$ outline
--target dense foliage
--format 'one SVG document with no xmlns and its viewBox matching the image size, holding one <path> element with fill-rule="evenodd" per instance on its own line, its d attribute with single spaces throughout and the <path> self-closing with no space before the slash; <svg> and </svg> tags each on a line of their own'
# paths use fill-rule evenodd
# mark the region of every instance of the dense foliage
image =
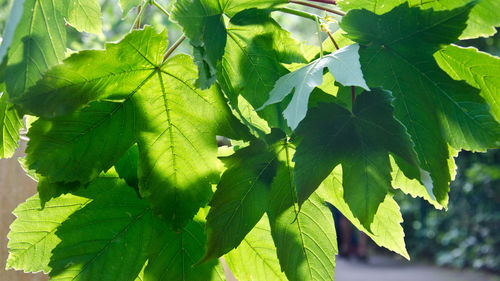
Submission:
<svg viewBox="0 0 500 281">
<path fill-rule="evenodd" d="M 20 128 L 28 127 L 26 157 L 19 160 L 29 175 L 38 181 L 38 193 L 13 211 L 17 218 L 11 226 L 7 268 L 49 272 L 52 280 L 224 280 L 224 273 L 217 257 L 223 257 L 239 280 L 333 280 L 337 245 L 333 218 L 325 202 L 330 202 L 379 245 L 409 258 L 405 245 L 401 211 L 393 196 L 398 192 L 421 197 L 438 209 L 447 208 L 449 186 L 455 175 L 454 157 L 459 150 L 478 152 L 500 147 L 500 58 L 473 49 L 452 45 L 459 40 L 492 36 L 500 22 L 498 0 L 447 0 L 423 1 L 378 0 L 336 1 L 236 0 L 176 0 L 166 7 L 154 0 L 119 0 L 124 15 L 133 10 L 137 16 L 121 40 L 106 44 L 104 50 L 70 50 L 66 46 L 77 46 L 70 33 L 81 32 L 102 34 L 101 6 L 97 0 L 79 1 L 16 0 L 12 5 L 0 48 L 0 127 L 0 157 L 11 157 L 17 146 Z M 299 42 L 275 20 L 276 14 L 301 17 L 317 26 L 318 36 L 329 35 L 318 47 Z M 162 14 L 164 20 L 179 26 L 184 33 L 171 45 L 165 29 L 141 23 L 154 12 Z M 217 147 L 216 136 L 230 138 L 232 146 Z M 191 55 L 176 52 L 184 40 L 190 44 Z M 323 15 L 312 14 L 300 6 L 326 11 Z M 331 21 L 338 21 L 339 30 L 332 34 Z"/>
</svg>

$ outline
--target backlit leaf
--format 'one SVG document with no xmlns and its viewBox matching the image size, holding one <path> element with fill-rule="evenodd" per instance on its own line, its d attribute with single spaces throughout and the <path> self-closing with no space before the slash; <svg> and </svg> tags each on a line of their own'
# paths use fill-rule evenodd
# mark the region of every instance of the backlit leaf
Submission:
<svg viewBox="0 0 500 281">
<path fill-rule="evenodd" d="M 391 168 L 389 158 L 389 153 L 397 155 L 413 166 L 418 166 L 412 143 L 406 129 L 399 121 L 394 118 L 394 110 L 391 104 L 393 98 L 389 93 L 381 90 L 374 90 L 370 92 L 364 92 L 356 98 L 352 113 L 346 109 L 334 103 L 321 104 L 316 108 L 312 109 L 308 117 L 301 123 L 296 132 L 302 139 L 298 146 L 294 157 L 295 167 L 294 173 L 297 189 L 298 203 L 302 204 L 318 187 L 337 165 L 342 164 L 343 174 L 344 198 L 354 215 L 368 230 L 379 205 L 383 202 L 391 186 Z"/>
</svg>

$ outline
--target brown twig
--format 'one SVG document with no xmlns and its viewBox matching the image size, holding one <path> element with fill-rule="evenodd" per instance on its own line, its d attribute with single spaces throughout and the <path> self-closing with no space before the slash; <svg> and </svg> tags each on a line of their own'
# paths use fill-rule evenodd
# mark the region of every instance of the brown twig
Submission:
<svg viewBox="0 0 500 281">
<path fill-rule="evenodd" d="M 310 0 L 308 1 L 323 3 L 327 4 L 331 4 L 335 5 L 338 3 L 334 0 Z"/>
<path fill-rule="evenodd" d="M 328 12 L 342 16 L 345 16 L 345 13 L 337 10 L 332 9 L 322 6 L 307 2 L 298 0 L 289 0 L 290 3 L 298 4 L 301 5 L 314 8 Z"/>
<path fill-rule="evenodd" d="M 333 36 L 329 30 L 327 29 L 326 28 L 326 32 L 333 43 L 336 49 L 338 50 L 340 49 L 338 45 L 333 37 Z"/>
</svg>

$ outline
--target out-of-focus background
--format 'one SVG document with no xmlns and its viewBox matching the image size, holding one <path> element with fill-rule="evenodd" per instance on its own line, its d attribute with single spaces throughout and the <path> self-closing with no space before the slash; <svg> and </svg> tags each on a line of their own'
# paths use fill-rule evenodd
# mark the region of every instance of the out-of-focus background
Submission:
<svg viewBox="0 0 500 281">
<path fill-rule="evenodd" d="M 423 200 L 397 194 L 396 198 L 400 205 L 403 216 L 407 247 L 413 260 L 407 261 L 384 250 L 369 242 L 367 260 L 359 259 L 355 255 L 337 259 L 336 281 L 358 281 L 362 280 L 381 281 L 405 280 L 448 281 L 500 281 L 500 150 L 491 150 L 486 153 L 478 154 L 463 151 L 456 160 L 458 167 L 457 179 L 451 185 L 449 208 L 447 212 L 436 210 Z M 47 276 L 40 273 L 32 274 L 4 270 L 7 254 L 7 239 L 8 227 L 15 217 L 10 213 L 20 203 L 36 192 L 36 183 L 25 175 L 16 158 L 22 156 L 26 143 L 22 140 L 20 148 L 14 158 L 0 160 L 0 281 L 34 280 L 48 280 Z M 117 41 L 128 31 L 135 17 L 134 9 L 122 21 L 118 0 L 100 0 L 104 16 L 103 35 L 81 34 L 68 25 L 68 50 L 76 51 L 87 48 L 102 49 L 105 41 Z M 317 44 L 316 28 L 314 23 L 289 15 L 277 15 L 276 19 L 298 39 L 309 44 Z M 182 35 L 180 29 L 151 7 L 145 12 L 144 21 L 158 28 L 164 27 L 168 29 L 169 39 L 173 42 Z M 481 50 L 497 56 L 500 56 L 500 35 L 491 38 L 470 40 L 457 43 L 464 46 L 474 46 Z M 13 0 L 0 0 L 0 34 L 4 28 Z M 188 44 L 184 43 L 177 51 L 190 53 Z M 158 1 L 165 7 L 169 6 L 168 0 Z M 334 21 L 329 28 L 333 31 L 338 27 Z M 235 280 L 227 272 L 229 280 Z M 353 232 L 355 241 L 358 234 Z"/>
</svg>

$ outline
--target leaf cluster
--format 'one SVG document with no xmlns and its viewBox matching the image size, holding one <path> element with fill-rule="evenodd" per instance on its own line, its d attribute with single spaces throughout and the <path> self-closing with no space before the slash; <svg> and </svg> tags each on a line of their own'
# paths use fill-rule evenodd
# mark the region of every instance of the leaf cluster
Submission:
<svg viewBox="0 0 500 281">
<path fill-rule="evenodd" d="M 166 9 L 158 1 L 120 0 L 124 15 L 137 13 L 132 29 L 117 42 L 108 43 L 103 50 L 67 51 L 65 22 L 77 30 L 100 34 L 102 26 L 100 5 L 95 1 L 15 0 L 0 45 L 0 127 L 0 158 L 11 157 L 18 144 L 19 130 L 25 127 L 23 116 L 28 116 L 26 157 L 19 162 L 38 182 L 38 193 L 13 211 L 17 218 L 11 226 L 7 267 L 31 272 L 44 271 L 57 280 L 225 280 L 219 258 L 223 257 L 238 280 L 333 280 L 337 247 L 335 226 L 328 202 L 376 243 L 408 258 L 399 206 L 393 198 L 396 191 L 423 198 L 438 209 L 447 208 L 449 185 L 455 174 L 454 157 L 459 150 L 480 151 L 500 147 L 500 59 L 477 50 L 453 45 L 457 40 L 490 36 L 500 23 L 495 0 L 430 2 L 389 0 L 337 1 L 346 14 L 327 6 L 311 6 L 343 16 L 338 18 L 340 29 L 332 34 L 328 28 L 331 18 L 293 9 L 283 0 L 176 0 Z M 318 48 L 299 42 L 272 17 L 277 12 L 300 16 L 329 36 Z M 145 9 L 155 9 L 185 33 L 171 45 L 166 31 L 140 25 Z M 190 45 L 191 54 L 176 53 L 176 48 L 184 42 Z M 224 138 L 232 145 L 218 147 L 217 139 Z"/>
</svg>

